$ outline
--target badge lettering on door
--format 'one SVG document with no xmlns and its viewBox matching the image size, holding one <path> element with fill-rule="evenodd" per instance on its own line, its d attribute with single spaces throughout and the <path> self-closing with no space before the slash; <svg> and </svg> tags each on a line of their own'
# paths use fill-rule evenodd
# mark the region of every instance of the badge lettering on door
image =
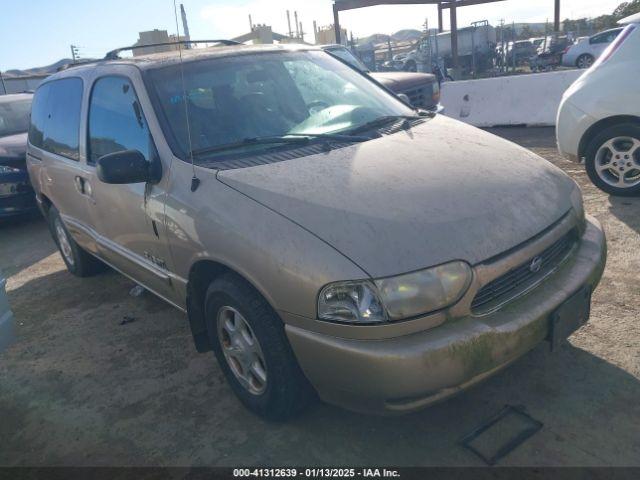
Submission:
<svg viewBox="0 0 640 480">
<path fill-rule="evenodd" d="M 164 260 L 161 258 L 157 257 L 146 251 L 144 253 L 145 258 L 147 259 L 155 265 L 164 270 L 167 270 L 166 264 Z"/>
</svg>

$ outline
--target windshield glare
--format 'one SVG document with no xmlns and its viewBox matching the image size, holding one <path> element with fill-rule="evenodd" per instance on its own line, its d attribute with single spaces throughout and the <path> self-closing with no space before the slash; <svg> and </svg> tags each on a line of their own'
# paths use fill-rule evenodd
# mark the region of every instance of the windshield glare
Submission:
<svg viewBox="0 0 640 480">
<path fill-rule="evenodd" d="M 31 99 L 27 99 L 8 102 L 0 102 L 0 137 L 27 132 L 29 125 L 29 118 L 31 103 Z"/>
<path fill-rule="evenodd" d="M 380 117 L 416 114 L 410 108 L 357 72 L 325 52 L 315 51 L 255 54 L 188 62 L 183 64 L 187 108 L 185 109 L 180 66 L 176 65 L 148 71 L 149 85 L 155 90 L 157 115 L 164 118 L 165 135 L 170 139 L 175 154 L 182 159 L 187 159 L 190 145 L 185 112 L 188 109 L 191 147 L 195 151 L 240 142 L 248 138 L 300 134 L 345 133 Z M 247 147 L 247 151 L 256 152 L 256 145 Z M 259 148 L 271 148 L 264 145 Z"/>
</svg>

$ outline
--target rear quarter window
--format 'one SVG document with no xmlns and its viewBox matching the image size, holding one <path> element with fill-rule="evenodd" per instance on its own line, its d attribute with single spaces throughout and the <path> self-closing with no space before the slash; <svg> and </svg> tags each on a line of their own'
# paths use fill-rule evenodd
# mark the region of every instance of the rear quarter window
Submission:
<svg viewBox="0 0 640 480">
<path fill-rule="evenodd" d="M 44 150 L 74 160 L 79 160 L 79 130 L 83 89 L 82 79 L 73 77 L 52 81 L 41 86 L 37 91 L 33 102 L 31 123 L 29 131 L 29 140 L 31 144 Z"/>
</svg>

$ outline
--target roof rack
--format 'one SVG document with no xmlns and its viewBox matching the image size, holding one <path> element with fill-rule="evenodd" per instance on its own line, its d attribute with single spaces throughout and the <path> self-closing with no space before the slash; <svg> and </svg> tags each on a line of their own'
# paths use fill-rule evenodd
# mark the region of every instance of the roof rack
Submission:
<svg viewBox="0 0 640 480">
<path fill-rule="evenodd" d="M 120 48 L 110 51 L 105 55 L 104 60 L 116 60 L 120 58 L 119 53 L 123 51 L 132 51 L 138 49 L 162 46 L 172 46 L 182 44 L 214 43 L 222 44 L 226 46 L 241 45 L 241 43 L 232 40 L 222 39 L 218 39 L 214 40 L 183 40 L 179 41 L 139 45 L 135 45 Z"/>
</svg>

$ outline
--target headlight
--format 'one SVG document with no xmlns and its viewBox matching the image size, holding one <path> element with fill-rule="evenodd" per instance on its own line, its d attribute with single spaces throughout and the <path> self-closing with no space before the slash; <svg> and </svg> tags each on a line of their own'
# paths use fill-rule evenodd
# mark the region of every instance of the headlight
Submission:
<svg viewBox="0 0 640 480">
<path fill-rule="evenodd" d="M 386 321 L 387 317 L 383 305 L 373 284 L 367 280 L 357 281 L 339 282 L 327 285 L 320 291 L 318 302 L 318 313 L 320 319 L 347 323 L 377 323 Z"/>
<path fill-rule="evenodd" d="M 432 98 L 432 100 L 434 104 L 438 104 L 440 101 L 441 96 L 440 91 L 440 87 L 437 81 L 433 83 Z"/>
<path fill-rule="evenodd" d="M 0 173 L 15 173 L 20 172 L 22 171 L 18 169 L 13 167 L 0 165 Z"/>
<path fill-rule="evenodd" d="M 586 220 L 582 194 L 580 188 L 576 182 L 571 193 L 570 198 L 572 206 L 581 225 L 584 226 Z"/>
<path fill-rule="evenodd" d="M 470 284 L 472 275 L 470 266 L 466 262 L 456 261 L 421 271 L 375 281 L 387 311 L 389 318 L 393 320 L 408 318 L 442 309 L 456 302 L 466 291 Z"/>
<path fill-rule="evenodd" d="M 321 290 L 318 303 L 319 319 L 349 323 L 378 323 L 390 320 L 398 320 L 413 317 L 442 309 L 455 303 L 467 290 L 471 282 L 472 274 L 470 266 L 464 262 L 457 261 L 424 270 L 398 276 L 370 281 L 362 281 L 340 282 L 328 285 Z"/>
</svg>

